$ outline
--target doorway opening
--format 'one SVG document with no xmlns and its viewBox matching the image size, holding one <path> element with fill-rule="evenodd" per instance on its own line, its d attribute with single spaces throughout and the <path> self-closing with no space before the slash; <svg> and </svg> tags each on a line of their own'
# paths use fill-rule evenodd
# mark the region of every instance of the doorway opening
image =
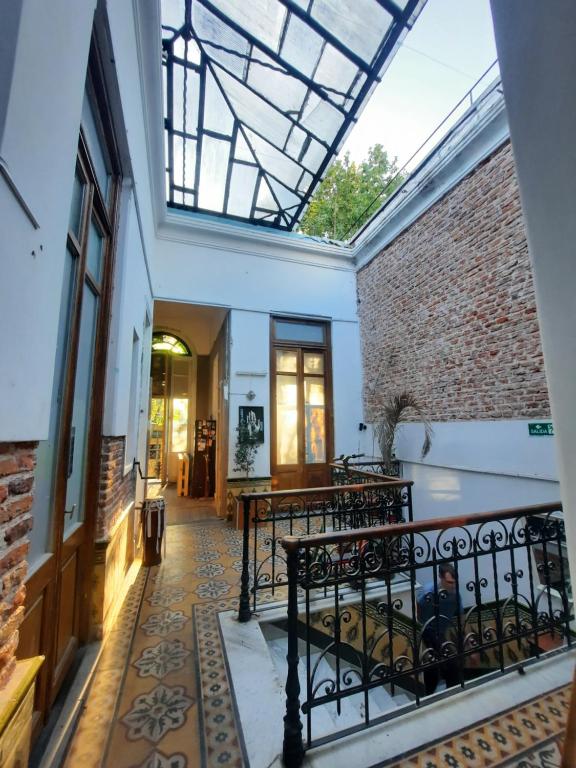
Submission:
<svg viewBox="0 0 576 768">
<path fill-rule="evenodd" d="M 147 463 L 147 473 L 152 494 L 158 493 L 160 487 L 171 496 L 174 511 L 182 510 L 189 500 L 200 501 L 205 509 L 213 508 L 218 516 L 225 516 L 228 410 L 226 383 L 228 379 L 228 311 L 221 308 L 201 306 L 177 302 L 157 301 L 155 305 L 150 378 L 149 431 Z"/>
</svg>

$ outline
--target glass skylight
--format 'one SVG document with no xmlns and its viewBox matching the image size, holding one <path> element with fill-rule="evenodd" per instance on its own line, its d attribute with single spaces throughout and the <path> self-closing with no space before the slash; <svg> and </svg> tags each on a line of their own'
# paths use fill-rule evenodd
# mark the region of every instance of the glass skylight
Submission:
<svg viewBox="0 0 576 768">
<path fill-rule="evenodd" d="M 416 19 L 426 0 L 162 0 L 167 205 L 288 229 L 295 227 L 308 201 L 397 48 L 400 40 Z"/>
</svg>

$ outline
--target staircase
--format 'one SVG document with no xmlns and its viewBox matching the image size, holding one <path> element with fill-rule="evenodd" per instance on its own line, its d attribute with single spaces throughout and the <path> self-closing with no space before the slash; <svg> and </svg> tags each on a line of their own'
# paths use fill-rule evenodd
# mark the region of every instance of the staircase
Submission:
<svg viewBox="0 0 576 768">
<path fill-rule="evenodd" d="M 365 722 L 366 706 L 364 694 L 358 693 L 341 700 L 340 715 L 335 701 L 314 708 L 312 715 L 313 735 L 315 739 L 356 726 Z M 411 694 L 396 687 L 393 695 L 388 685 L 382 685 L 368 692 L 368 703 L 370 719 L 375 719 L 395 709 L 411 703 L 413 699 Z M 288 640 L 287 634 L 282 628 L 270 623 L 261 625 L 275 669 L 281 682 L 285 680 L 287 671 L 286 659 Z M 311 657 L 310 662 L 312 671 L 319 660 L 314 677 L 314 688 L 324 680 L 335 680 L 335 658 L 329 652 L 322 657 L 323 650 L 311 644 L 310 649 Z M 306 656 L 305 643 L 299 640 L 299 650 L 300 660 L 298 672 L 301 691 L 300 700 L 301 704 L 306 700 Z M 358 667 L 341 662 L 340 671 L 340 681 L 347 671 L 357 671 Z"/>
</svg>

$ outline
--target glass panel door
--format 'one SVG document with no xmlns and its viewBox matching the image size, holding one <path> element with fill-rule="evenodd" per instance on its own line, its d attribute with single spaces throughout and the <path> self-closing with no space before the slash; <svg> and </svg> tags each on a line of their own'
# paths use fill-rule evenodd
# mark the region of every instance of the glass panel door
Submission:
<svg viewBox="0 0 576 768">
<path fill-rule="evenodd" d="M 328 462 L 331 454 L 331 402 L 329 374 L 329 329 L 325 324 L 313 323 L 281 322 L 273 319 L 273 369 L 272 373 L 273 433 L 272 470 L 274 487 L 280 489 L 329 485 L 330 475 Z M 284 325 L 291 330 L 299 331 L 302 343 L 284 341 Z M 313 339 L 312 344 L 300 329 L 306 329 L 307 337 Z M 319 348 L 313 348 L 317 340 Z"/>
<path fill-rule="evenodd" d="M 64 539 L 69 534 L 71 529 L 84 520 L 85 469 L 87 456 L 87 444 L 90 424 L 93 362 L 98 315 L 98 296 L 94 294 L 90 286 L 86 281 L 83 291 L 78 352 L 74 389 L 73 409 L 68 457 L 66 499 L 64 529 Z"/>
</svg>

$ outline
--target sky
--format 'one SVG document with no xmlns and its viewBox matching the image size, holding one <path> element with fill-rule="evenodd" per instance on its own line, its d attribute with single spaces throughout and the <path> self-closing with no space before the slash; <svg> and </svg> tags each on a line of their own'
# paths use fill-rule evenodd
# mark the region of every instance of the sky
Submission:
<svg viewBox="0 0 576 768">
<path fill-rule="evenodd" d="M 353 160 L 359 161 L 365 158 L 370 146 L 380 142 L 391 157 L 397 156 L 399 168 L 404 164 L 495 60 L 496 55 L 489 0 L 429 0 L 413 28 L 407 35 L 341 150 L 340 157 L 348 150 Z M 407 167 L 413 168 L 418 160 L 431 149 L 446 131 L 446 126 Z M 476 96 L 497 76 L 497 69 L 493 69 L 483 82 L 475 91 Z M 465 110 L 463 105 L 458 114 Z"/>
</svg>

